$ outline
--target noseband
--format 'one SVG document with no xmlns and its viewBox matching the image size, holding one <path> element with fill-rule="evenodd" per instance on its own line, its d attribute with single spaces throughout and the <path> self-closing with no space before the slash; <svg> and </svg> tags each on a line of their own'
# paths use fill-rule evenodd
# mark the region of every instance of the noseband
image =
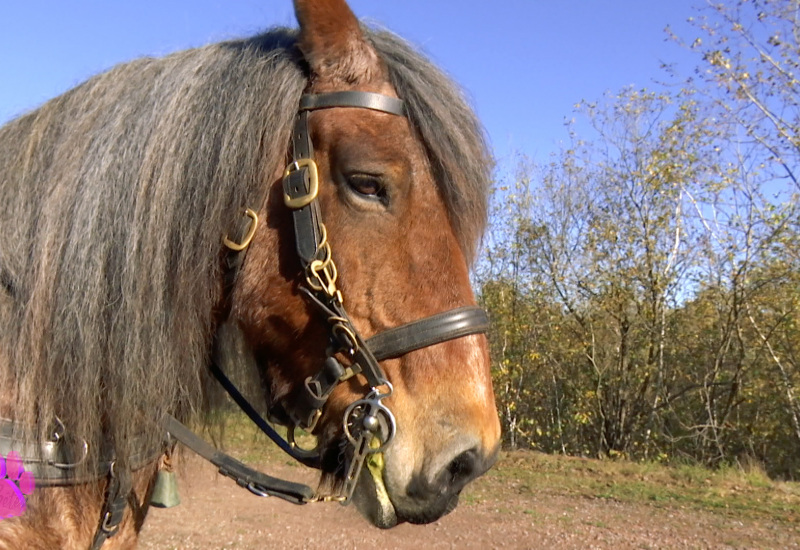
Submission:
<svg viewBox="0 0 800 550">
<path fill-rule="evenodd" d="M 472 334 L 485 333 L 488 329 L 488 320 L 484 311 L 474 306 L 461 307 L 389 329 L 365 340 L 355 327 L 345 309 L 342 294 L 336 285 L 338 274 L 318 202 L 319 180 L 308 123 L 309 111 L 333 108 L 355 108 L 372 110 L 396 116 L 406 116 L 404 103 L 396 98 L 370 92 L 347 91 L 302 96 L 292 138 L 292 159 L 283 176 L 284 203 L 292 212 L 296 249 L 305 277 L 299 288 L 318 312 L 326 319 L 329 339 L 326 358 L 320 371 L 306 379 L 300 399 L 288 413 L 295 426 L 289 426 L 286 441 L 262 418 L 225 375 L 215 358 L 210 370 L 243 411 L 277 444 L 292 457 L 307 466 L 320 467 L 320 450 L 301 450 L 294 441 L 295 428 L 313 431 L 327 401 L 338 384 L 360 374 L 365 378 L 368 386 L 364 396 L 346 408 L 342 422 L 344 433 L 352 449 L 352 457 L 346 473 L 345 482 L 337 495 L 318 496 L 306 486 L 274 479 L 251 469 L 212 448 L 170 416 L 166 423 L 168 431 L 179 440 L 217 465 L 222 473 L 233 478 L 256 494 L 278 496 L 295 503 L 330 500 L 346 503 L 350 500 L 366 459 L 370 454 L 382 452 L 391 442 L 396 431 L 395 417 L 382 401 L 392 393 L 392 386 L 379 364 L 381 360 L 396 358 L 418 349 Z M 248 227 L 241 242 L 223 241 L 231 252 L 227 280 L 232 282 L 259 221 L 254 211 L 247 209 Z"/>
</svg>

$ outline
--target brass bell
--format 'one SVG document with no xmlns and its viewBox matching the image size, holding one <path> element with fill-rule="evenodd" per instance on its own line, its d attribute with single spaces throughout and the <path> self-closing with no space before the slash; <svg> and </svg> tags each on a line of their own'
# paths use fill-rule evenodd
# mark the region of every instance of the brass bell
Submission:
<svg viewBox="0 0 800 550">
<path fill-rule="evenodd" d="M 160 469 L 157 474 L 157 478 L 152 491 L 150 499 L 150 505 L 161 508 L 170 508 L 180 504 L 180 500 L 178 492 L 177 481 L 176 475 L 174 471 L 165 469 Z"/>
</svg>

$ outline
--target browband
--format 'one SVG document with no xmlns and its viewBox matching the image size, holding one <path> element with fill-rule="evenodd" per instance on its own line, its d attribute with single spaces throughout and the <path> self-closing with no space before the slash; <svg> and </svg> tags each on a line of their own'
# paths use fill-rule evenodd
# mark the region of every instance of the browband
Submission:
<svg viewBox="0 0 800 550">
<path fill-rule="evenodd" d="M 306 94 L 301 97 L 299 111 L 304 111 L 340 107 L 348 107 L 361 108 L 384 112 L 400 116 L 405 116 L 404 102 L 400 99 L 371 92 L 355 91 L 344 91 L 319 94 Z"/>
</svg>

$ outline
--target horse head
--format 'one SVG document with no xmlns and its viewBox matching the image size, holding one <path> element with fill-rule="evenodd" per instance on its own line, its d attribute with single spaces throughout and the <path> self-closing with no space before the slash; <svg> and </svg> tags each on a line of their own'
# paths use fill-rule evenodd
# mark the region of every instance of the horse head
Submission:
<svg viewBox="0 0 800 550">
<path fill-rule="evenodd" d="M 300 29 L 298 44 L 310 73 L 306 95 L 326 97 L 339 92 L 362 92 L 405 101 L 405 112 L 368 108 L 346 101 L 327 108 L 308 108 L 298 131 L 308 133 L 315 164 L 317 216 L 324 221 L 316 247 L 324 240 L 336 269 L 335 289 L 355 331 L 366 340 L 389 329 L 475 303 L 469 279 L 469 264 L 486 215 L 469 194 L 485 193 L 486 182 L 461 182 L 465 175 L 448 167 L 435 153 L 438 141 L 452 139 L 423 128 L 427 119 L 444 116 L 413 103 L 395 84 L 389 62 L 381 56 L 343 0 L 295 0 Z M 427 523 L 452 510 L 464 485 L 489 469 L 497 454 L 500 429 L 492 390 L 487 341 L 483 334 L 469 334 L 416 349 L 379 362 L 392 391 L 374 389 L 363 374 L 352 376 L 332 389 L 318 420 L 309 423 L 319 440 L 323 480 L 334 485 L 344 482 L 354 451 L 348 449 L 347 410 L 371 391 L 394 416 L 396 435 L 359 474 L 353 498 L 360 512 L 376 525 L 389 528 L 399 522 Z M 258 214 L 267 221 L 257 227 L 231 299 L 231 312 L 267 381 L 267 398 L 272 418 L 293 427 L 304 414 L 295 410 L 308 381 L 331 354 L 329 317 L 304 292 L 308 270 L 297 251 L 292 208 L 287 208 L 283 180 L 292 168 L 281 167 L 266 176 L 270 191 Z M 469 130 L 453 126 L 449 131 L 457 133 Z"/>
</svg>

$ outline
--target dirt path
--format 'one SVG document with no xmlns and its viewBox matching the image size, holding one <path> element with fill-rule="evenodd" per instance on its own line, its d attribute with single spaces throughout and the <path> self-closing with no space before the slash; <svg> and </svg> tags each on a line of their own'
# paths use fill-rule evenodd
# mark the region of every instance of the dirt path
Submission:
<svg viewBox="0 0 800 550">
<path fill-rule="evenodd" d="M 462 503 L 454 513 L 428 526 L 402 525 L 387 531 L 372 528 L 353 509 L 334 504 L 318 504 L 299 507 L 274 499 L 262 499 L 235 487 L 232 481 L 217 475 L 211 466 L 194 459 L 189 462 L 180 478 L 181 505 L 171 509 L 152 509 L 141 538 L 141 549 L 252 549 L 269 548 L 292 549 L 339 549 L 362 548 L 391 549 L 475 549 L 498 548 L 523 549 L 552 548 L 580 549 L 775 548 L 800 548 L 800 526 L 776 521 L 740 521 L 718 513 L 617 502 L 613 500 L 538 493 L 508 479 L 486 478 L 474 484 L 462 497 Z M 300 467 L 270 465 L 266 471 L 294 480 L 311 482 L 312 478 Z"/>
</svg>

